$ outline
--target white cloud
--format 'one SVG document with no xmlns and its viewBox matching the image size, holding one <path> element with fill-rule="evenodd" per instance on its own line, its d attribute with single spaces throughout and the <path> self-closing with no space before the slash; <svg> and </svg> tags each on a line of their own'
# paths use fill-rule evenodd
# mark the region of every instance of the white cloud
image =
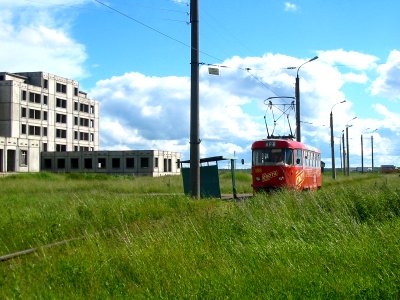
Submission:
<svg viewBox="0 0 400 300">
<path fill-rule="evenodd" d="M 348 67 L 355 70 L 366 70 L 375 68 L 377 62 L 379 58 L 375 56 L 354 51 L 346 51 L 342 49 L 338 49 L 336 50 L 322 51 L 318 51 L 319 61 L 322 61 L 332 66 L 339 66 Z"/>
<path fill-rule="evenodd" d="M 372 87 L 372 94 L 377 96 L 386 97 L 390 99 L 395 99 L 400 100 L 400 51 L 394 49 L 389 55 L 386 63 L 382 65 L 378 68 L 379 77 L 373 82 Z"/>
<path fill-rule="evenodd" d="M 297 9 L 298 9 L 296 4 L 289 2 L 285 2 L 285 11 L 297 11 Z"/>
<path fill-rule="evenodd" d="M 2 2 L 0 6 L 3 10 L 0 19 L 0 37 L 2 42 L 0 49 L 0 62 L 3 70 L 11 72 L 32 71 L 44 71 L 75 79 L 81 79 L 87 75 L 83 65 L 87 57 L 85 46 L 76 41 L 71 37 L 66 28 L 66 23 L 61 26 L 55 24 L 61 20 L 55 21 L 56 15 L 49 14 L 47 10 L 40 6 L 51 6 L 62 3 L 59 1 L 52 2 L 48 1 L 33 1 L 21 9 L 23 2 L 27 4 L 27 1 L 13 1 L 13 5 L 7 2 Z M 64 5 L 81 2 L 83 1 L 68 1 L 63 1 Z"/>
<path fill-rule="evenodd" d="M 267 107 L 264 102 L 269 96 L 294 96 L 294 84 L 296 71 L 285 69 L 284 66 L 299 65 L 306 61 L 278 54 L 267 54 L 262 57 L 232 58 L 222 63 L 229 68 L 222 68 L 220 76 L 208 75 L 206 65 L 200 69 L 200 120 L 201 156 L 238 154 L 248 152 L 252 142 L 267 136 L 263 117 Z M 154 141 L 159 141 L 172 148 L 162 148 L 173 151 L 183 148 L 184 156 L 188 154 L 189 146 L 190 88 L 190 79 L 185 77 L 149 77 L 139 73 L 132 72 L 99 81 L 94 89 L 89 92 L 90 96 L 100 101 L 102 119 L 107 117 L 107 123 L 117 125 L 101 126 L 101 148 L 114 149 L 116 144 L 131 149 L 155 147 L 160 150 L 161 144 Z M 309 141 L 319 140 L 320 143 L 329 139 L 328 130 L 315 130 L 316 124 L 329 123 L 328 117 L 331 107 L 340 99 L 344 99 L 344 95 L 340 90 L 344 83 L 341 74 L 334 68 L 316 61 L 301 70 L 302 118 L 314 124 L 314 132 L 304 131 L 304 138 Z M 285 116 L 281 116 L 277 121 L 276 134 L 288 134 L 290 129 Z M 335 108 L 335 112 L 350 116 L 351 102 L 344 106 Z M 295 131 L 294 110 L 290 110 L 292 133 Z M 274 120 L 269 113 L 266 118 L 269 126 L 273 125 Z M 120 133 L 125 129 L 128 134 Z M 247 73 L 245 66 L 251 69 Z"/>
</svg>

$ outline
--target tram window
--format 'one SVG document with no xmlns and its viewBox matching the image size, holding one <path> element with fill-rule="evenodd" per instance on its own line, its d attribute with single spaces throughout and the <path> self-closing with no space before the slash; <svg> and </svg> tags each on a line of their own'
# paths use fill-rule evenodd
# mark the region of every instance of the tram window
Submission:
<svg viewBox="0 0 400 300">
<path fill-rule="evenodd" d="M 284 149 L 271 148 L 273 149 L 267 148 L 269 149 L 258 149 L 253 151 L 253 166 L 270 165 L 283 164 L 288 161 L 286 160 L 285 159 L 285 153 Z"/>
<path fill-rule="evenodd" d="M 293 165 L 293 150 L 291 149 L 286 149 L 285 158 L 285 163 L 288 165 Z"/>
<path fill-rule="evenodd" d="M 302 164 L 302 150 L 298 149 L 294 151 L 296 151 L 296 164 L 297 166 L 301 166 Z"/>
</svg>

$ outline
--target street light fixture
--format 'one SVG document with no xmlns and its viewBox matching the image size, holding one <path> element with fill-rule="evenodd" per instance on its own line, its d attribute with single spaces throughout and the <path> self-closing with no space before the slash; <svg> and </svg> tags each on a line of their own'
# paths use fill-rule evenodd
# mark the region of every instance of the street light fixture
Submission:
<svg viewBox="0 0 400 300">
<path fill-rule="evenodd" d="M 350 123 L 351 121 L 356 119 L 358 117 L 355 117 L 353 118 L 346 123 L 346 135 L 347 151 L 347 159 L 346 157 L 347 163 L 347 176 L 351 175 L 350 174 L 349 163 L 349 143 L 348 139 L 349 141 L 348 132 L 348 128 L 352 126 L 353 125 L 349 125 L 349 121 Z"/>
<path fill-rule="evenodd" d="M 296 80 L 295 88 L 296 108 L 296 140 L 299 142 L 301 142 L 301 138 L 300 119 L 300 89 L 299 85 L 300 85 L 299 75 L 299 71 L 301 67 L 307 63 L 311 62 L 319 58 L 316 56 L 301 64 L 297 69 Z"/>
<path fill-rule="evenodd" d="M 331 109 L 330 116 L 330 122 L 331 140 L 331 151 L 332 169 L 332 178 L 335 179 L 336 179 L 335 159 L 334 149 L 334 145 L 333 126 L 333 108 L 338 104 L 340 104 L 346 102 L 346 100 L 344 100 L 334 104 Z"/>
</svg>

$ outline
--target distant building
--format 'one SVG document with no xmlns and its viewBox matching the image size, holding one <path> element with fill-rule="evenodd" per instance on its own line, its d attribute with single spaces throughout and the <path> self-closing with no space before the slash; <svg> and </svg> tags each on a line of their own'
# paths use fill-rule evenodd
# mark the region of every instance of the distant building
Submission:
<svg viewBox="0 0 400 300">
<path fill-rule="evenodd" d="M 79 82 L 44 72 L 22 72 L 16 73 L 0 72 L 0 173 L 11 172 L 37 172 L 41 170 L 47 170 L 55 172 L 99 172 L 157 176 L 162 175 L 179 173 L 180 168 L 175 166 L 180 159 L 180 153 L 155 150 L 143 151 L 99 151 L 99 102 L 88 98 L 85 92 L 80 91 Z M 89 169 L 89 157 L 92 165 Z M 148 166 L 144 167 L 147 159 Z"/>
<path fill-rule="evenodd" d="M 167 151 L 153 150 L 128 150 L 126 151 L 104 151 L 82 152 L 43 152 L 41 155 L 41 168 L 43 171 L 77 173 L 95 173 L 122 174 L 138 176 L 150 176 L 155 177 L 167 175 L 180 175 L 181 170 L 180 165 L 181 158 L 180 153 Z"/>
<path fill-rule="evenodd" d="M 397 172 L 397 170 L 395 166 L 393 165 L 381 165 L 380 169 L 381 173 L 393 173 Z"/>
</svg>

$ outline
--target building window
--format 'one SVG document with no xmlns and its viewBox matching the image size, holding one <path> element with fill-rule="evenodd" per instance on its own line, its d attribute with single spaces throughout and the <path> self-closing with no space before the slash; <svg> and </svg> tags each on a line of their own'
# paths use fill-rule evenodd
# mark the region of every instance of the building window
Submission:
<svg viewBox="0 0 400 300">
<path fill-rule="evenodd" d="M 26 134 L 26 127 L 27 129 L 26 125 L 27 124 L 21 124 L 21 134 Z"/>
<path fill-rule="evenodd" d="M 74 125 L 78 125 L 79 124 L 78 117 L 75 116 L 74 119 Z"/>
<path fill-rule="evenodd" d="M 89 151 L 89 148 L 88 147 L 80 146 L 80 151 Z"/>
<path fill-rule="evenodd" d="M 47 143 L 43 143 L 43 152 L 47 152 Z M 46 129 L 47 129 L 47 128 L 46 127 Z"/>
<path fill-rule="evenodd" d="M 92 133 L 90 133 L 90 140 L 88 141 L 93 142 L 94 142 L 94 134 Z"/>
<path fill-rule="evenodd" d="M 65 124 L 67 123 L 66 119 L 67 121 L 67 116 L 63 114 L 58 114 L 57 112 L 56 117 L 56 123 L 61 123 Z"/>
<path fill-rule="evenodd" d="M 79 132 L 78 131 L 74 131 L 74 139 L 77 140 L 79 139 Z"/>
<path fill-rule="evenodd" d="M 90 122 L 90 128 L 94 128 L 94 120 L 91 119 Z"/>
<path fill-rule="evenodd" d="M 80 106 L 80 111 L 83 112 L 88 113 L 89 111 L 89 105 L 81 103 Z"/>
<path fill-rule="evenodd" d="M 62 144 L 56 144 L 56 151 L 59 152 L 65 152 L 66 150 L 66 145 Z"/>
<path fill-rule="evenodd" d="M 112 158 L 112 168 L 115 169 L 119 169 L 120 167 L 120 158 Z"/>
<path fill-rule="evenodd" d="M 46 122 L 47 118 L 47 111 L 44 111 L 43 114 L 43 120 L 45 120 Z"/>
<path fill-rule="evenodd" d="M 158 168 L 158 157 L 155 157 L 154 160 L 154 167 L 157 168 Z"/>
<path fill-rule="evenodd" d="M 94 106 L 92 104 L 90 107 L 90 114 L 94 114 L 95 112 Z"/>
<path fill-rule="evenodd" d="M 98 158 L 98 168 L 101 169 L 105 169 L 106 167 L 106 158 Z"/>
<path fill-rule="evenodd" d="M 61 138 L 65 139 L 66 137 L 67 131 L 63 129 L 56 129 L 56 136 L 57 138 Z"/>
<path fill-rule="evenodd" d="M 177 165 L 177 169 L 180 169 L 180 159 L 177 159 L 176 163 Z"/>
<path fill-rule="evenodd" d="M 33 103 L 39 103 L 39 104 L 41 103 L 40 98 L 41 100 L 41 95 L 36 93 L 30 92 L 29 95 L 29 101 Z"/>
<path fill-rule="evenodd" d="M 52 169 L 52 159 L 48 158 L 46 159 L 44 159 L 44 169 Z"/>
<path fill-rule="evenodd" d="M 40 120 L 41 118 L 41 112 L 40 110 L 30 109 L 29 110 L 29 118 L 31 119 L 35 119 Z"/>
<path fill-rule="evenodd" d="M 172 159 L 168 159 L 168 172 L 172 172 Z"/>
<path fill-rule="evenodd" d="M 78 96 L 78 88 L 76 87 L 74 87 L 74 96 Z"/>
<path fill-rule="evenodd" d="M 79 151 L 79 146 L 74 146 L 74 150 L 75 152 Z"/>
<path fill-rule="evenodd" d="M 43 136 L 47 136 L 47 127 L 43 127 L 43 132 L 42 130 Z"/>
<path fill-rule="evenodd" d="M 63 108 L 67 108 L 67 101 L 66 99 L 56 98 L 56 107 Z"/>
<path fill-rule="evenodd" d="M 21 100 L 26 101 L 27 99 L 27 91 L 26 90 L 22 90 L 21 99 Z"/>
<path fill-rule="evenodd" d="M 79 103 L 75 101 L 74 104 L 74 110 L 77 111 L 79 110 Z"/>
<path fill-rule="evenodd" d="M 43 87 L 44 89 L 48 89 L 48 81 L 49 80 L 45 79 L 43 81 Z"/>
<path fill-rule="evenodd" d="M 140 167 L 143 168 L 149 168 L 149 158 L 147 157 L 142 157 L 140 160 Z"/>
<path fill-rule="evenodd" d="M 58 159 L 57 160 L 57 168 L 60 169 L 65 169 L 65 160 L 64 158 L 60 158 Z"/>
<path fill-rule="evenodd" d="M 92 169 L 92 158 L 85 158 L 84 161 L 84 168 L 87 169 Z"/>
<path fill-rule="evenodd" d="M 79 169 L 79 159 L 77 158 L 71 158 L 70 162 L 71 166 L 71 169 Z"/>
<path fill-rule="evenodd" d="M 128 157 L 130 158 L 126 158 L 126 168 L 129 169 L 133 169 L 134 167 L 134 158 Z"/>
<path fill-rule="evenodd" d="M 89 127 L 89 119 L 84 118 L 80 118 L 79 120 L 80 126 L 87 127 Z"/>
<path fill-rule="evenodd" d="M 28 151 L 26 150 L 20 150 L 20 166 L 27 166 L 28 164 Z"/>
<path fill-rule="evenodd" d="M 89 134 L 86 132 L 79 132 L 79 139 L 81 140 L 88 141 L 89 139 Z"/>
<path fill-rule="evenodd" d="M 163 171 L 166 172 L 168 172 L 168 166 L 167 159 L 164 158 L 163 163 L 163 167 L 164 167 Z"/>
<path fill-rule="evenodd" d="M 66 87 L 68 87 L 64 84 L 58 83 L 56 83 L 56 90 L 59 94 L 60 93 L 66 94 Z"/>
<path fill-rule="evenodd" d="M 43 95 L 43 105 L 47 105 L 48 103 L 48 96 L 47 95 Z"/>
<path fill-rule="evenodd" d="M 22 107 L 21 110 L 21 117 L 25 118 L 26 117 L 27 109 L 24 107 Z"/>
<path fill-rule="evenodd" d="M 29 126 L 29 135 L 41 136 L 39 135 L 41 135 L 40 131 L 41 133 L 41 127 L 37 126 Z"/>
</svg>

